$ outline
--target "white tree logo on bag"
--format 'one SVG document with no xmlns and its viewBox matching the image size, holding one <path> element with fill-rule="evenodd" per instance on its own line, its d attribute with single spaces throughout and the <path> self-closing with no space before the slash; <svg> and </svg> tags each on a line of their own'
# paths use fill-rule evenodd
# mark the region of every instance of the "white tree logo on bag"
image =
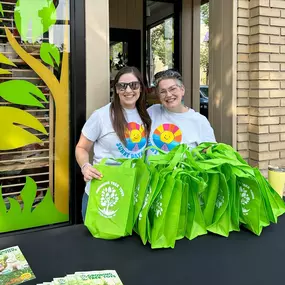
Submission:
<svg viewBox="0 0 285 285">
<path fill-rule="evenodd" d="M 240 187 L 239 186 L 240 198 L 242 211 L 245 216 L 249 214 L 250 209 L 247 209 L 246 206 L 251 200 L 255 198 L 254 195 L 254 194 L 249 186 L 249 185 L 242 183 Z"/>
<path fill-rule="evenodd" d="M 110 187 L 103 189 L 101 196 L 101 205 L 106 207 L 107 212 L 108 210 L 108 208 L 116 205 L 119 199 L 118 195 L 117 194 L 115 189 L 111 187 Z"/>
<path fill-rule="evenodd" d="M 163 196 L 162 198 L 162 194 L 160 194 L 158 198 L 156 200 L 152 207 L 152 209 L 155 213 L 156 217 L 158 217 L 162 215 L 163 210 L 162 205 L 162 201 L 161 203 Z"/>
<path fill-rule="evenodd" d="M 144 202 L 142 208 L 142 209 L 139 214 L 139 220 L 141 220 L 143 216 L 142 210 L 147 206 L 149 197 L 152 191 L 151 187 L 149 187 L 148 192 L 145 197 Z"/>
<path fill-rule="evenodd" d="M 134 195 L 134 206 L 137 202 L 138 204 L 139 197 L 140 185 L 139 185 L 135 188 Z"/>
<path fill-rule="evenodd" d="M 120 185 L 115 182 L 114 182 L 109 181 L 104 183 L 97 189 L 96 194 L 97 194 L 101 191 L 100 201 L 100 205 L 98 209 L 100 215 L 106 218 L 110 218 L 114 217 L 119 209 L 120 208 L 114 209 L 114 208 L 117 204 L 120 198 L 119 195 L 120 194 L 122 198 L 124 196 L 124 192 Z"/>
<path fill-rule="evenodd" d="M 217 208 L 221 208 L 221 207 L 224 203 L 224 197 L 223 193 L 220 192 L 222 191 L 220 191 L 217 198 L 216 202 L 216 206 Z"/>
<path fill-rule="evenodd" d="M 200 206 L 204 206 L 205 202 L 204 204 L 204 200 L 201 193 L 200 195 L 199 193 L 198 197 Z"/>
<path fill-rule="evenodd" d="M 146 194 L 142 209 L 143 209 L 147 206 L 149 198 L 150 195 L 152 191 L 151 187 L 150 186 L 147 194 Z"/>
</svg>

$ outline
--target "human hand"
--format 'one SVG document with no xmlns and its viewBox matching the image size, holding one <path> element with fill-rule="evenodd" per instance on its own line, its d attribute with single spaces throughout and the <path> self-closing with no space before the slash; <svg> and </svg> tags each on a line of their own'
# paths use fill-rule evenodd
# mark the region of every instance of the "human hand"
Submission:
<svg viewBox="0 0 285 285">
<path fill-rule="evenodd" d="M 205 148 L 201 151 L 204 153 L 206 153 L 209 147 Z"/>
<path fill-rule="evenodd" d="M 96 179 L 101 180 L 101 179 L 103 176 L 100 172 L 89 163 L 87 163 L 82 166 L 81 171 L 84 177 L 84 181 L 87 182 L 95 178 Z"/>
</svg>

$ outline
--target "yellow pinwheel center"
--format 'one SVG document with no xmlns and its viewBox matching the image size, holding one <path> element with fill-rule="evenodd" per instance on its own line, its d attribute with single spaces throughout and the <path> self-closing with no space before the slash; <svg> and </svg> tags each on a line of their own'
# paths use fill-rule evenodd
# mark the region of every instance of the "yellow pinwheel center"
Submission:
<svg viewBox="0 0 285 285">
<path fill-rule="evenodd" d="M 131 130 L 130 134 L 130 138 L 133 143 L 139 143 L 141 141 L 142 137 L 142 135 L 140 131 L 135 129 L 133 130 Z"/>
<path fill-rule="evenodd" d="M 162 132 L 160 137 L 162 142 L 166 143 L 167 144 L 171 143 L 174 139 L 174 134 L 172 132 L 165 130 L 167 131 Z"/>
</svg>

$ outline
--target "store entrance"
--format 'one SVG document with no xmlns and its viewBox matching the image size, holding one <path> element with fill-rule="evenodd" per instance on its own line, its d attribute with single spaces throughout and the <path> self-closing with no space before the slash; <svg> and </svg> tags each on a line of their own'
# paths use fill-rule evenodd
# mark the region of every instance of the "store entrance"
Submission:
<svg viewBox="0 0 285 285">
<path fill-rule="evenodd" d="M 141 31 L 134 29 L 111 28 L 109 33 L 110 37 L 110 91 L 111 91 L 110 95 L 110 99 L 112 99 L 113 87 L 113 81 L 118 71 L 126 65 L 130 66 L 134 66 L 141 70 Z"/>
</svg>

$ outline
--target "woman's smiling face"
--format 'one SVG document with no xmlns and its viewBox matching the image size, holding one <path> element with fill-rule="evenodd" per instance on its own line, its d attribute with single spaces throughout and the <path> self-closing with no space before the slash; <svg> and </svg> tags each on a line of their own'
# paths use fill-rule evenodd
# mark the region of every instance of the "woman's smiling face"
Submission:
<svg viewBox="0 0 285 285">
<path fill-rule="evenodd" d="M 170 110 L 176 108 L 182 104 L 182 99 L 185 93 L 185 90 L 183 86 L 179 86 L 177 81 L 174 79 L 164 79 L 159 82 L 158 91 L 159 97 L 161 102 L 164 107 Z"/>
<path fill-rule="evenodd" d="M 140 87 L 140 83 L 138 79 L 134 74 L 130 73 L 127 73 L 122 75 L 119 79 L 116 87 L 116 91 L 120 99 L 121 104 L 124 108 L 131 109 L 135 108 L 137 100 L 139 99 L 140 95 L 141 88 Z M 126 89 L 125 87 L 124 85 L 126 85 Z"/>
</svg>

